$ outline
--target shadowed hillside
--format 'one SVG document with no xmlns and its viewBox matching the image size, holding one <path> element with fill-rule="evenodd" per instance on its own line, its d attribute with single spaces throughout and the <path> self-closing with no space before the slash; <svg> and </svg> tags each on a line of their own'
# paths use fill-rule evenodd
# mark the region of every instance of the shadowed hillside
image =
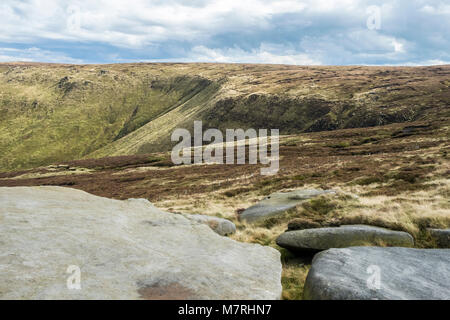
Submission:
<svg viewBox="0 0 450 320">
<path fill-rule="evenodd" d="M 64 65 L 14 63 L 0 65 L 0 171 L 23 169 L 59 162 L 86 158 L 141 154 L 171 149 L 170 135 L 175 128 L 192 128 L 193 120 L 203 120 L 205 128 L 279 128 L 282 134 L 287 134 L 384 125 L 392 123 L 449 118 L 450 84 L 450 66 L 422 67 L 305 67 L 278 65 L 202 64 L 129 64 L 107 65 Z"/>
</svg>

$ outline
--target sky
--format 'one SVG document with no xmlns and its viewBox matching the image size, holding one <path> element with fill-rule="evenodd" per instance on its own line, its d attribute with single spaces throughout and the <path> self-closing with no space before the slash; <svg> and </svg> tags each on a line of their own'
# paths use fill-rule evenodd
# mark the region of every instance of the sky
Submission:
<svg viewBox="0 0 450 320">
<path fill-rule="evenodd" d="M 172 62 L 211 62 L 292 64 L 299 65 L 433 65 L 450 63 L 450 0 L 402 0 L 384 1 L 362 0 L 277 0 L 194 0 L 190 1 L 172 0 L 89 0 L 67 1 L 45 0 L 1 0 L 0 5 L 0 62 L 23 61 L 67 63 Z"/>
</svg>

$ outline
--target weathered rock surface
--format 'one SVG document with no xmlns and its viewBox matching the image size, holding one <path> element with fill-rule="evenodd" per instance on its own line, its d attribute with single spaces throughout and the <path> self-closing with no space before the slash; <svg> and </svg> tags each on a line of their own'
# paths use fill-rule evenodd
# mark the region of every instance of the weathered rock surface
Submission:
<svg viewBox="0 0 450 320">
<path fill-rule="evenodd" d="M 450 249 L 420 249 L 393 247 L 389 248 L 373 247 L 354 247 L 339 249 L 330 249 L 319 253 L 314 257 L 312 265 L 307 277 L 304 290 L 304 298 L 322 300 L 330 299 L 341 300 L 362 299 L 366 300 L 373 299 L 450 299 Z"/>
<path fill-rule="evenodd" d="M 241 243 L 218 235 L 205 225 L 190 221 L 181 215 L 166 213 L 152 206 L 148 201 L 141 199 L 122 201 L 102 198 L 74 189 L 54 187 L 18 187 L 14 188 L 0 188 L 0 298 L 5 299 L 215 299 L 278 299 L 281 295 L 281 266 L 279 252 L 271 248 L 253 244 Z M 81 290 L 69 289 L 66 284 L 69 276 L 76 276 L 76 271 L 72 274 L 66 273 L 69 266 L 78 266 L 81 271 Z"/>
<path fill-rule="evenodd" d="M 428 229 L 428 232 L 429 230 L 431 236 L 435 239 L 437 244 L 439 248 L 450 248 L 450 229 Z"/>
<path fill-rule="evenodd" d="M 305 190 L 297 190 L 290 192 L 280 192 L 271 194 L 255 205 L 251 206 L 240 214 L 240 220 L 248 222 L 255 222 L 259 220 L 262 220 L 268 217 L 282 213 L 294 207 L 301 202 L 317 196 L 329 193 L 335 193 L 331 190 L 307 189 Z"/>
<path fill-rule="evenodd" d="M 184 214 L 185 217 L 190 220 L 205 224 L 211 228 L 214 231 L 220 235 L 224 236 L 232 234 L 236 232 L 236 227 L 234 223 L 229 220 L 217 217 L 205 215 L 195 214 Z"/>
<path fill-rule="evenodd" d="M 363 225 L 345 225 L 338 227 L 321 228 L 289 231 L 282 234 L 277 238 L 276 243 L 281 247 L 294 251 L 316 251 L 325 250 L 331 248 L 341 248 L 353 246 L 370 245 L 378 245 L 383 244 L 387 246 L 393 246 L 410 247 L 414 245 L 414 240 L 412 236 L 406 232 L 394 231 L 378 227 Z"/>
</svg>

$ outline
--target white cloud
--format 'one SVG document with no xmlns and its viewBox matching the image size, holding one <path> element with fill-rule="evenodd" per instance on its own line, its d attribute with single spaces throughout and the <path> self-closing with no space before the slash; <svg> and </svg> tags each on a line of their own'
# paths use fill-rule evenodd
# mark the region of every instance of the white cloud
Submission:
<svg viewBox="0 0 450 320">
<path fill-rule="evenodd" d="M 439 4 L 438 6 L 434 6 L 430 5 L 427 4 L 421 8 L 421 11 L 429 14 L 440 15 L 446 15 L 450 14 L 450 5 L 446 4 Z"/>
<path fill-rule="evenodd" d="M 0 61 L 5 62 L 39 62 L 62 63 L 79 64 L 84 61 L 78 59 L 74 59 L 68 56 L 63 53 L 44 50 L 38 48 L 32 47 L 27 49 L 5 48 L 0 48 Z"/>
<path fill-rule="evenodd" d="M 398 0 L 383 4 L 375 0 L 166 0 L 93 0 L 60 1 L 53 0 L 3 0 L 0 4 L 0 47 L 46 48 L 36 52 L 25 49 L 23 53 L 3 54 L 1 58 L 36 59 L 40 57 L 48 59 L 60 58 L 70 62 L 72 54 L 89 61 L 105 62 L 131 60 L 197 61 L 281 63 L 298 64 L 378 64 L 417 63 L 421 61 L 448 61 L 450 57 L 450 6 L 447 0 Z M 368 8 L 375 5 L 380 7 L 381 29 L 372 31 L 367 28 Z"/>
<path fill-rule="evenodd" d="M 29 0 L 21 2 L 6 0 L 0 6 L 0 28 L 5 31 L 0 36 L 0 41 L 27 42 L 41 38 L 45 39 L 101 42 L 119 46 L 141 47 L 150 43 L 166 40 L 173 40 L 192 41 L 200 39 L 206 39 L 218 32 L 240 31 L 244 28 L 265 28 L 269 26 L 268 21 L 271 17 L 278 14 L 300 12 L 306 7 L 301 1 L 285 0 L 280 1 L 252 0 L 221 0 L 194 2 L 172 1 L 162 2 L 158 1 L 130 0 L 125 4 L 120 0 L 103 0 L 95 1 L 79 0 L 64 4 L 60 1 L 52 0 Z"/>
<path fill-rule="evenodd" d="M 320 65 L 322 62 L 303 53 L 299 53 L 293 50 L 268 44 L 262 44 L 259 48 L 247 51 L 237 47 L 220 49 L 222 48 L 211 49 L 204 46 L 198 46 L 194 47 L 187 57 L 186 61 L 211 62 L 234 63 L 256 63 L 279 64 L 306 65 Z"/>
<path fill-rule="evenodd" d="M 393 64 L 396 66 L 427 66 L 446 65 L 450 65 L 450 61 L 441 60 L 437 59 L 430 59 L 432 60 L 428 60 L 416 62 L 409 62 L 405 63 Z"/>
<path fill-rule="evenodd" d="M 321 60 L 325 64 L 330 64 L 330 60 L 338 64 L 376 64 L 376 60 L 383 59 L 387 63 L 394 64 L 407 58 L 408 54 L 408 50 L 411 50 L 412 44 L 406 40 L 397 38 L 383 34 L 373 30 L 362 29 L 349 32 L 326 35 L 316 37 L 304 36 L 300 42 L 300 50 L 311 56 Z"/>
</svg>

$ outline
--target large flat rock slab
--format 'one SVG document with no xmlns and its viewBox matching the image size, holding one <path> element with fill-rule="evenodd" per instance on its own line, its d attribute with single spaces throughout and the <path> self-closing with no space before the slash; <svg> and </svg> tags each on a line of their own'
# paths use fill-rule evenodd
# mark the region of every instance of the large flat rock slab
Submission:
<svg viewBox="0 0 450 320">
<path fill-rule="evenodd" d="M 254 244 L 241 243 L 218 235 L 207 226 L 187 219 L 181 215 L 163 212 L 141 198 L 121 201 L 94 196 L 79 190 L 56 187 L 18 187 L 14 188 L 0 188 L 0 299 L 278 299 L 281 295 L 281 266 L 279 252 L 274 249 Z M 73 284 L 77 266 L 81 272 L 81 290 L 74 289 L 73 285 L 67 286 L 67 281 Z"/>
<path fill-rule="evenodd" d="M 333 193 L 335 192 L 331 190 L 309 189 L 304 190 L 297 190 L 289 192 L 282 192 L 274 193 L 268 196 L 255 205 L 248 208 L 240 214 L 240 220 L 247 222 L 256 222 L 281 213 L 293 208 L 301 202 L 324 194 Z"/>
<path fill-rule="evenodd" d="M 282 234 L 277 238 L 276 243 L 281 247 L 294 251 L 319 251 L 331 248 L 342 248 L 346 247 L 367 245 L 375 246 L 379 245 L 392 246 L 411 247 L 415 244 L 412 236 L 405 232 L 395 231 L 383 228 L 365 225 L 344 225 L 339 227 L 331 227 L 288 231 Z"/>
<path fill-rule="evenodd" d="M 304 293 L 304 298 L 322 300 L 332 299 L 341 300 L 397 299 L 419 300 L 426 299 L 439 300 L 450 299 L 450 249 L 418 249 L 394 247 L 390 248 L 372 247 L 354 247 L 339 249 L 330 249 L 319 253 L 315 256 L 305 284 Z"/>
</svg>

